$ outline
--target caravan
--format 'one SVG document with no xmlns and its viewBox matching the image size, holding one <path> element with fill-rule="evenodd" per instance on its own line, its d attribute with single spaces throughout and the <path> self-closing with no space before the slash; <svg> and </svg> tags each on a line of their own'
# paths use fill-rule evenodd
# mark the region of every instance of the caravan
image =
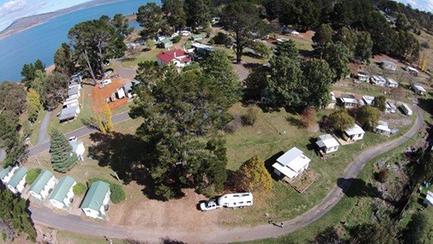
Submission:
<svg viewBox="0 0 433 244">
<path fill-rule="evenodd" d="M 243 193 L 226 194 L 220 197 L 219 197 L 217 201 L 219 206 L 232 208 L 241 207 L 252 206 L 253 204 L 253 196 L 251 192 L 247 192 Z"/>
</svg>

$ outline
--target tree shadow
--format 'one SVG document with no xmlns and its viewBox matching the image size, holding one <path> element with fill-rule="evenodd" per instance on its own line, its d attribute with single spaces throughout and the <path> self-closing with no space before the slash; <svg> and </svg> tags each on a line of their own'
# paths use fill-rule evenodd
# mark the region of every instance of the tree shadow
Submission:
<svg viewBox="0 0 433 244">
<path fill-rule="evenodd" d="M 284 153 L 285 152 L 281 151 L 272 156 L 266 160 L 265 161 L 265 166 L 268 171 L 273 179 L 277 181 L 281 180 L 283 177 L 284 176 L 279 176 L 274 172 L 274 168 L 272 166 L 277 160 L 280 156 L 284 154 Z"/>
<path fill-rule="evenodd" d="M 367 183 L 361 179 L 355 178 L 349 178 L 347 179 L 343 178 L 339 178 L 337 181 L 337 185 L 341 188 L 346 196 L 352 198 L 359 197 L 363 197 L 378 198 L 384 200 L 380 191 L 370 183 Z"/>
<path fill-rule="evenodd" d="M 423 110 L 429 114 L 429 115 L 433 117 L 433 99 L 429 98 L 424 98 L 418 98 L 418 106 Z M 428 94 L 431 96 L 433 95 L 433 94 Z"/>
</svg>

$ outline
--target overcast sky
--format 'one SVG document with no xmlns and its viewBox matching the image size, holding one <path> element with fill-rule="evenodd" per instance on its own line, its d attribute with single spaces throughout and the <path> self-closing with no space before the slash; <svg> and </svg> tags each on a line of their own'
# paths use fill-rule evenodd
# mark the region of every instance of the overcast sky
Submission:
<svg viewBox="0 0 433 244">
<path fill-rule="evenodd" d="M 396 1 L 401 2 L 405 4 L 410 4 L 413 8 L 417 8 L 421 10 L 430 11 L 428 12 L 433 12 L 433 0 L 398 0 Z"/>
<path fill-rule="evenodd" d="M 15 20 L 23 17 L 30 16 L 38 14 L 50 12 L 80 4 L 85 2 L 89 2 L 91 0 L 0 0 L 0 31 L 8 26 Z"/>
</svg>

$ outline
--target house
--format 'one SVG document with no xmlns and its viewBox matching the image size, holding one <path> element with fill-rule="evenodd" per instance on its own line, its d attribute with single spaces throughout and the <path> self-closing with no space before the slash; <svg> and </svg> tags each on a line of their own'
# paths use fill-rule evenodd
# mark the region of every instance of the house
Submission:
<svg viewBox="0 0 433 244">
<path fill-rule="evenodd" d="M 324 134 L 324 135 L 319 136 L 317 141 L 316 142 L 317 147 L 318 145 L 319 150 L 325 154 L 335 152 L 339 149 L 339 145 L 340 145 L 338 142 L 332 135 L 328 134 Z"/>
<path fill-rule="evenodd" d="M 410 116 L 414 113 L 412 111 L 407 104 L 403 103 L 401 103 L 400 108 L 402 110 L 403 114 Z"/>
<path fill-rule="evenodd" d="M 207 34 L 205 33 L 202 33 L 198 34 L 193 34 L 190 39 L 195 42 L 200 41 L 202 41 L 205 37 L 206 39 Z"/>
<path fill-rule="evenodd" d="M 427 191 L 426 198 L 424 200 L 424 204 L 433 206 L 433 193 L 431 191 Z"/>
<path fill-rule="evenodd" d="M 76 106 L 74 107 L 79 107 L 79 102 L 77 98 L 73 98 L 75 99 L 69 99 L 65 100 L 63 104 L 63 108 L 73 107 Z"/>
<path fill-rule="evenodd" d="M 343 136 L 345 140 L 350 141 L 355 141 L 362 140 L 365 134 L 365 132 L 359 125 L 355 124 L 354 126 L 350 128 L 345 130 Z"/>
<path fill-rule="evenodd" d="M 365 95 L 363 97 L 362 95 L 362 100 L 361 100 L 364 105 L 372 106 L 373 102 L 375 98 L 376 97 Z"/>
<path fill-rule="evenodd" d="M 387 77 L 385 86 L 389 88 L 397 88 L 399 85 L 399 83 L 393 79 L 392 78 L 388 78 Z"/>
<path fill-rule="evenodd" d="M 385 112 L 388 113 L 396 113 L 397 109 L 397 108 L 394 103 L 390 102 L 391 101 L 386 101 L 385 106 Z"/>
<path fill-rule="evenodd" d="M 83 161 L 84 159 L 84 155 L 85 149 L 84 145 L 82 141 L 79 141 L 75 138 L 69 140 L 69 144 L 70 144 L 72 148 L 72 152 L 75 153 L 75 154 L 79 160 Z"/>
<path fill-rule="evenodd" d="M 288 151 L 278 158 L 272 166 L 276 175 L 287 177 L 288 179 L 292 179 L 300 174 L 309 167 L 310 160 L 302 151 L 295 147 L 294 147 Z"/>
<path fill-rule="evenodd" d="M 387 60 L 385 60 L 381 62 L 381 65 L 382 69 L 383 69 L 391 71 L 396 71 L 397 67 L 397 66 L 394 62 Z"/>
<path fill-rule="evenodd" d="M 173 50 L 165 51 L 158 54 L 157 57 L 157 61 L 159 65 L 167 65 L 172 64 L 176 66 L 178 68 L 182 68 L 190 64 L 192 60 L 191 59 L 191 58 L 186 51 L 179 49 L 175 49 Z"/>
<path fill-rule="evenodd" d="M 252 206 L 253 204 L 253 196 L 251 192 L 245 192 L 243 193 L 239 193 L 227 194 L 223 195 L 217 199 L 218 205 L 224 207 L 234 208 L 239 207 Z"/>
<path fill-rule="evenodd" d="M 389 127 L 387 122 L 385 121 L 378 121 L 378 123 L 376 127 L 374 128 L 374 132 L 379 134 L 384 135 L 390 136 L 392 134 L 392 130 Z"/>
<path fill-rule="evenodd" d="M 57 182 L 57 181 L 53 173 L 48 170 L 43 170 L 35 180 L 30 189 L 29 193 L 34 197 L 40 200 L 46 199 L 53 189 Z"/>
<path fill-rule="evenodd" d="M 62 109 L 60 113 L 59 118 L 60 122 L 63 122 L 74 119 L 77 117 L 80 112 L 80 108 L 79 106 L 75 104 L 68 107 L 68 106 Z"/>
<path fill-rule="evenodd" d="M 412 83 L 411 86 L 413 90 L 416 94 L 421 95 L 423 96 L 427 94 L 427 93 L 424 87 L 423 87 L 419 84 L 416 83 Z"/>
<path fill-rule="evenodd" d="M 375 84 L 373 85 L 384 86 L 386 85 L 386 79 L 382 76 L 377 75 L 373 75 L 370 79 L 370 83 Z"/>
<path fill-rule="evenodd" d="M 330 96 L 331 97 L 330 101 L 326 107 L 326 109 L 335 109 L 335 108 L 337 101 L 337 100 L 334 93 L 332 92 L 331 91 Z"/>
<path fill-rule="evenodd" d="M 354 108 L 358 106 L 358 101 L 353 95 L 347 94 L 343 94 L 342 96 L 338 98 L 340 105 L 347 109 L 349 109 Z"/>
<path fill-rule="evenodd" d="M 89 189 L 86 194 L 84 199 L 80 207 L 82 209 L 86 216 L 102 219 L 106 216 L 106 212 L 108 209 L 108 205 L 110 198 L 110 186 L 108 183 L 101 181 L 97 181 L 92 183 Z"/>
<path fill-rule="evenodd" d="M 363 72 L 358 72 L 356 75 L 356 79 L 362 82 L 367 82 L 370 78 L 370 77 L 367 73 Z"/>
<path fill-rule="evenodd" d="M 410 74 L 414 76 L 418 76 L 419 75 L 419 71 L 416 69 L 410 66 L 407 66 L 406 69 L 406 71 Z"/>
<path fill-rule="evenodd" d="M 22 192 L 26 183 L 25 178 L 27 174 L 27 168 L 23 167 L 20 167 L 13 175 L 7 185 L 7 186 L 11 192 L 12 191 L 15 194 L 20 193 Z"/>
<path fill-rule="evenodd" d="M 73 188 L 76 184 L 76 182 L 72 177 L 68 176 L 63 176 L 65 177 L 62 177 L 54 188 L 50 196 L 49 200 L 52 205 L 57 208 L 61 209 L 69 207 L 70 205 L 73 201 L 74 194 L 73 192 Z"/>
<path fill-rule="evenodd" d="M 0 173 L 0 180 L 6 185 L 10 180 L 14 174 L 16 170 L 18 170 L 19 167 L 17 166 L 13 166 L 15 167 L 8 166 L 8 167 L 1 170 Z"/>
</svg>

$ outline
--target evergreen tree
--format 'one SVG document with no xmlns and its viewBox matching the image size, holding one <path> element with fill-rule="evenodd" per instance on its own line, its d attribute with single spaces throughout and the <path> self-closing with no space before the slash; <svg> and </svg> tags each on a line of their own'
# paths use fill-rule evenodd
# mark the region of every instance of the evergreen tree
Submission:
<svg viewBox="0 0 433 244">
<path fill-rule="evenodd" d="M 68 44 L 62 42 L 61 47 L 60 46 L 57 50 L 54 56 L 55 71 L 59 72 L 66 75 L 72 75 L 74 72 L 75 68 L 75 64 L 73 56 L 73 52 L 71 48 Z"/>
<path fill-rule="evenodd" d="M 334 81 L 337 81 L 341 79 L 346 77 L 349 73 L 349 69 L 348 67 L 350 55 L 350 51 L 349 50 L 343 43 L 339 42 L 335 43 L 329 43 L 323 48 L 322 53 L 323 59 L 324 59 L 328 62 L 329 66 L 333 69 L 335 74 L 335 78 Z"/>
<path fill-rule="evenodd" d="M 318 30 L 313 37 L 313 41 L 320 47 L 326 46 L 325 45 L 326 43 L 331 42 L 332 42 L 333 30 L 330 24 L 322 24 L 319 28 Z"/>
<path fill-rule="evenodd" d="M 51 132 L 51 143 L 50 148 L 51 158 L 51 162 L 54 170 L 60 172 L 64 173 L 70 170 L 77 162 L 77 158 L 74 152 L 72 152 L 72 148 L 64 135 L 58 129 L 53 129 Z"/>
<path fill-rule="evenodd" d="M 271 176 L 265 166 L 265 163 L 256 156 L 255 156 L 250 159 L 242 164 L 238 171 L 236 173 L 239 184 L 239 190 L 258 192 L 268 192 L 272 190 L 273 185 L 273 181 Z"/>
<path fill-rule="evenodd" d="M 163 12 L 160 6 L 155 3 L 148 3 L 140 7 L 139 8 L 137 14 L 137 21 L 143 29 L 140 34 L 143 38 L 147 39 L 151 39 L 157 36 L 157 35 L 162 28 L 164 24 Z"/>
</svg>

